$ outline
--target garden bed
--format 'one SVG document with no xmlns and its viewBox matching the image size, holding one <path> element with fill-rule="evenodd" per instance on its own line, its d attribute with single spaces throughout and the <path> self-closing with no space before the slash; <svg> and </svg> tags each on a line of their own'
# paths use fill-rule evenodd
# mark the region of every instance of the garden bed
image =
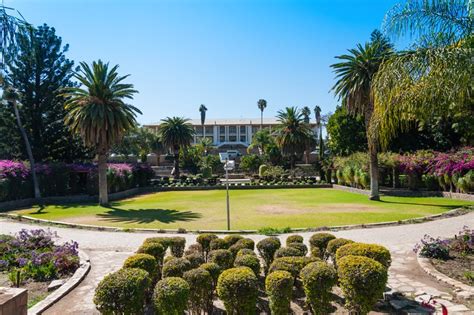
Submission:
<svg viewBox="0 0 474 315">
<path fill-rule="evenodd" d="M 449 277 L 471 286 L 474 286 L 474 253 L 466 254 L 467 255 L 456 253 L 451 253 L 450 258 L 446 260 L 438 259 L 431 259 L 431 262 L 435 268 L 435 269 Z"/>
</svg>

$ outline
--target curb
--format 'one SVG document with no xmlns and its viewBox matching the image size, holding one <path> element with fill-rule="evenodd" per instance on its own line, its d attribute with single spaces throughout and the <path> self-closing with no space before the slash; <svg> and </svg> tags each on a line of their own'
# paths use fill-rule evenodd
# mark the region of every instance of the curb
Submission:
<svg viewBox="0 0 474 315">
<path fill-rule="evenodd" d="M 422 257 L 417 253 L 417 261 L 420 267 L 422 268 L 424 272 L 433 277 L 438 281 L 445 283 L 455 288 L 455 293 L 457 297 L 464 299 L 469 299 L 474 296 L 474 287 L 470 286 L 452 278 L 451 278 L 435 269 L 431 262 L 429 258 Z"/>
<path fill-rule="evenodd" d="M 13 220 L 44 225 L 97 231 L 143 233 L 156 233 L 161 234 L 168 233 L 172 234 L 203 233 L 228 234 L 258 234 L 258 230 L 205 230 L 207 229 L 197 230 L 173 229 L 155 229 L 133 228 L 125 228 L 104 226 L 70 223 L 59 221 L 52 221 L 43 219 L 39 219 L 27 216 L 7 213 L 0 213 L 0 217 L 5 217 Z M 316 228 L 293 228 L 287 233 L 304 232 L 335 231 L 371 228 L 397 226 L 407 224 L 414 224 L 463 215 L 473 211 L 474 207 L 470 207 L 453 209 L 443 213 L 417 218 L 394 221 L 382 222 L 363 224 L 335 226 L 329 227 L 325 226 Z M 286 234 L 284 233 L 275 233 L 278 234 Z"/>
<path fill-rule="evenodd" d="M 89 272 L 91 268 L 90 260 L 87 254 L 82 251 L 79 251 L 80 263 L 79 267 L 68 281 L 67 281 L 60 287 L 41 301 L 29 309 L 28 310 L 28 315 L 37 315 L 41 314 L 79 285 Z"/>
</svg>

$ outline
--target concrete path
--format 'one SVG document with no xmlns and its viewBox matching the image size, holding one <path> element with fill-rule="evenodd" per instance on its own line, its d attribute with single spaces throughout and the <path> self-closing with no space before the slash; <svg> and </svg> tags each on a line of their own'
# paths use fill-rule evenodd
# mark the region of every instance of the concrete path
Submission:
<svg viewBox="0 0 474 315">
<path fill-rule="evenodd" d="M 453 314 L 474 313 L 469 308 L 459 302 L 453 302 L 454 296 L 451 288 L 436 282 L 419 268 L 412 250 L 414 245 L 426 234 L 443 237 L 451 237 L 466 225 L 474 228 L 474 211 L 462 216 L 417 224 L 404 225 L 387 227 L 341 231 L 332 233 L 338 237 L 348 238 L 360 242 L 377 243 L 385 246 L 391 250 L 393 261 L 389 272 L 389 287 L 396 291 L 402 292 L 414 298 L 430 294 L 439 298 Z M 50 227 L 60 235 L 60 241 L 75 240 L 80 244 L 80 248 L 88 254 L 91 260 L 92 268 L 90 273 L 80 285 L 44 314 L 98 314 L 92 301 L 94 290 L 98 282 L 107 274 L 120 268 L 124 260 L 138 248 L 145 238 L 158 235 L 159 234 L 146 233 L 106 232 Z M 4 219 L 0 219 L 0 234 L 15 233 L 24 228 L 30 229 L 36 226 Z M 188 245 L 194 243 L 196 235 L 183 233 Z M 261 235 L 248 235 L 256 242 L 267 236 Z M 304 237 L 306 244 L 313 233 L 298 233 Z M 282 244 L 287 236 L 281 236 Z M 159 236 L 168 236 L 163 233 Z"/>
</svg>

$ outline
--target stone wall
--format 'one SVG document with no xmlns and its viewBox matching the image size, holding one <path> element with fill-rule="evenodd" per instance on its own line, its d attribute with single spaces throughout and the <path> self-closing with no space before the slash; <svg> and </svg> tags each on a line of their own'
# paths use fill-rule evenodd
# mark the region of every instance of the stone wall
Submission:
<svg viewBox="0 0 474 315">
<path fill-rule="evenodd" d="M 27 315 L 27 289 L 0 287 L 0 315 Z"/>
</svg>

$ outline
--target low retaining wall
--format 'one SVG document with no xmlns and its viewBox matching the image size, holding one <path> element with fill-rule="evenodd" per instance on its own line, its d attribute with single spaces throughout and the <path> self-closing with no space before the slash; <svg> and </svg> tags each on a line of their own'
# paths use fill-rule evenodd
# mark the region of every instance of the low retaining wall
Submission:
<svg viewBox="0 0 474 315">
<path fill-rule="evenodd" d="M 27 290 L 20 288 L 10 288 L 0 287 L 0 315 L 27 315 Z"/>
<path fill-rule="evenodd" d="M 304 185 L 261 185 L 263 186 L 257 185 L 229 185 L 229 190 L 243 190 L 264 189 L 277 189 L 300 188 L 330 188 L 333 186 L 329 184 L 306 184 Z M 227 186 L 223 185 L 218 185 L 214 186 L 199 186 L 177 187 L 157 187 L 155 191 L 192 191 L 215 190 L 225 190 Z"/>
</svg>

